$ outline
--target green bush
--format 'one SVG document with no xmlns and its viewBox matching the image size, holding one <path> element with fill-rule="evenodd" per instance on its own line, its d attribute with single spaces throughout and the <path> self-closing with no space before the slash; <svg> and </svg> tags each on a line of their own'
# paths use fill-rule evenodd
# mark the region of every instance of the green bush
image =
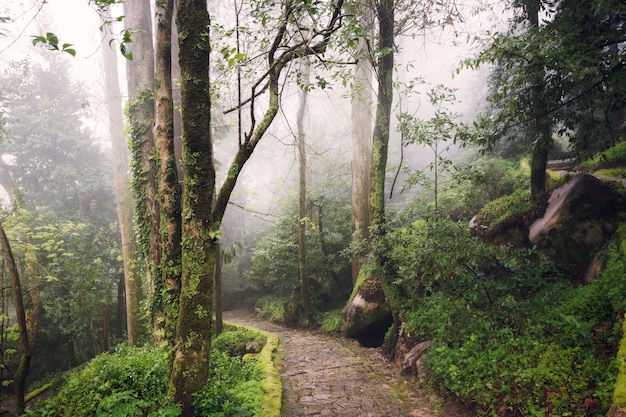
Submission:
<svg viewBox="0 0 626 417">
<path fill-rule="evenodd" d="M 212 341 L 212 349 L 226 353 L 230 356 L 242 356 L 247 353 L 258 353 L 266 342 L 266 337 L 252 330 L 243 328 L 237 328 L 231 331 L 226 331 L 216 337 Z"/>
<path fill-rule="evenodd" d="M 338 333 L 342 332 L 343 325 L 342 322 L 341 313 L 342 309 L 341 309 L 330 310 L 332 311 L 323 312 L 318 314 L 318 321 L 320 325 L 321 330 L 325 332 L 332 333 Z"/>
<path fill-rule="evenodd" d="M 260 309 L 260 316 L 268 320 L 278 322 L 284 322 L 284 306 L 290 298 L 288 297 L 277 297 L 270 295 L 259 298 L 256 303 L 256 307 Z"/>
<path fill-rule="evenodd" d="M 626 163 L 626 142 L 621 142 L 613 147 L 599 153 L 592 158 L 583 162 L 580 167 L 590 171 L 593 171 L 605 166 L 613 164 L 621 164 Z"/>
<path fill-rule="evenodd" d="M 197 395 L 195 405 L 197 417 L 251 417 L 255 416 L 260 406 L 264 392 L 262 386 L 263 373 L 253 358 L 243 360 L 242 356 L 230 356 L 227 351 L 212 350 L 210 364 L 210 375 L 208 383 Z"/>
<path fill-rule="evenodd" d="M 544 260 L 540 253 L 532 250 L 495 247 L 470 235 L 466 224 L 431 216 L 412 221 L 410 225 L 396 226 L 387 233 L 389 263 L 395 267 L 392 283 L 401 300 L 398 313 L 405 332 L 433 342 L 426 360 L 432 386 L 467 402 L 477 404 L 486 416 L 587 416 L 602 415 L 610 404 L 616 369 L 613 359 L 621 336 L 621 327 L 616 319 L 623 316 L 626 305 L 626 260 L 618 239 L 608 247 L 604 275 L 592 283 L 574 288 L 567 277 L 559 277 L 551 263 Z"/>
<path fill-rule="evenodd" d="M 100 355 L 81 368 L 71 372 L 67 381 L 55 397 L 47 401 L 43 408 L 27 413 L 32 416 L 175 416 L 180 415 L 180 409 L 174 405 L 166 395 L 167 369 L 167 355 L 165 351 L 146 346 L 138 348 L 119 346 L 114 353 Z"/>
<path fill-rule="evenodd" d="M 167 374 L 168 359 L 166 350 L 149 347 L 133 348 L 119 345 L 113 353 L 100 355 L 82 367 L 69 372 L 65 383 L 55 396 L 38 405 L 36 409 L 28 411 L 26 415 L 32 417 L 78 417 L 82 416 L 113 417 L 175 417 L 181 415 L 181 411 L 167 395 Z M 262 349 L 267 337 L 251 330 L 237 328 L 224 332 L 213 340 L 210 361 L 209 379 L 206 385 L 197 395 L 195 404 L 197 416 L 226 417 L 251 417 L 257 415 L 264 393 L 261 383 L 264 375 L 253 356 L 245 355 L 250 342 Z"/>
<path fill-rule="evenodd" d="M 432 379 L 432 383 L 445 391 L 465 400 L 481 405 L 484 413 L 491 416 L 505 415 L 524 416 L 584 416 L 589 415 L 583 404 L 593 405 L 597 408 L 610 402 L 610 390 L 598 391 L 598 383 L 606 378 L 606 365 L 592 355 L 585 354 L 579 347 L 568 348 L 543 341 L 532 335 L 516 334 L 505 328 L 488 338 L 471 337 L 458 346 L 450 346 L 444 343 L 434 344 L 426 360 Z"/>
</svg>

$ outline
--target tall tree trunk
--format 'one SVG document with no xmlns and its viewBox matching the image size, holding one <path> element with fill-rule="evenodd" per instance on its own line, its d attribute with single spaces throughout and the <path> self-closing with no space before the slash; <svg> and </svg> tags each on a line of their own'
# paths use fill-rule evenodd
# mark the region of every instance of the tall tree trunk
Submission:
<svg viewBox="0 0 626 417">
<path fill-rule="evenodd" d="M 146 278 L 154 286 L 156 275 L 155 268 L 161 264 L 159 225 L 159 210 L 157 204 L 157 169 L 154 156 L 155 146 L 153 127 L 155 122 L 154 79 L 154 54 L 152 38 L 152 18 L 149 0 L 124 1 L 125 28 L 133 31 L 132 46 L 133 59 L 126 62 L 128 93 L 128 114 L 131 154 L 132 152 L 133 189 L 135 196 L 135 217 L 138 222 L 140 248 L 144 254 Z M 140 302 L 143 296 L 140 277 L 136 273 L 126 285 L 128 343 L 136 346 L 141 333 L 140 322 Z"/>
<path fill-rule="evenodd" d="M 0 244 L 3 255 L 7 263 L 11 279 L 19 334 L 18 345 L 20 352 L 20 358 L 18 368 L 14 375 L 13 381 L 16 404 L 16 415 L 22 415 L 25 410 L 25 386 L 31 358 L 31 348 L 29 341 L 27 326 L 26 314 L 24 306 L 21 284 L 16 263 L 7 237 L 3 227 L 0 223 Z"/>
<path fill-rule="evenodd" d="M 209 23 L 206 0 L 179 0 L 176 7 L 176 19 L 179 37 L 179 61 L 181 73 L 181 102 L 183 145 L 183 168 L 184 174 L 182 244 L 182 275 L 179 314 L 169 384 L 169 390 L 175 402 L 181 405 L 184 417 L 193 416 L 193 406 L 194 394 L 200 390 L 207 381 L 211 338 L 212 303 L 215 266 L 215 254 L 218 231 L 212 217 L 213 193 L 215 186 L 215 171 L 213 166 L 210 121 L 209 69 L 209 42 L 207 31 Z"/>
<path fill-rule="evenodd" d="M 359 38 L 357 61 L 354 71 L 351 108 L 352 136 L 352 215 L 353 229 L 352 242 L 369 241 L 372 210 L 370 199 L 371 182 L 372 138 L 372 77 L 373 73 L 370 42 L 373 37 L 373 11 L 367 2 L 361 2 L 356 13 L 360 16 L 362 21 L 361 26 L 366 36 Z M 352 261 L 352 283 L 356 284 L 361 266 L 362 256 L 357 254 Z"/>
<path fill-rule="evenodd" d="M 552 149 L 553 143 L 551 135 L 551 128 L 550 117 L 547 110 L 548 106 L 544 98 L 545 82 L 545 70 L 542 62 L 536 63 L 535 74 L 533 84 L 531 87 L 531 102 L 534 116 L 529 131 L 529 139 L 532 144 L 532 151 L 530 164 L 531 174 L 531 198 L 536 199 L 542 195 L 546 189 L 546 171 L 549 151 Z M 531 30 L 539 30 L 539 20 L 540 0 L 526 0 L 526 9 L 527 17 Z"/>
<path fill-rule="evenodd" d="M 397 318 L 398 298 L 395 294 L 394 288 L 389 281 L 389 275 L 387 269 L 387 250 L 385 239 L 386 216 L 385 211 L 385 182 L 390 131 L 391 111 L 393 96 L 394 36 L 394 0 L 381 0 L 378 2 L 379 40 L 378 50 L 382 53 L 377 62 L 377 78 L 378 82 L 377 103 L 373 137 L 372 175 L 373 179 L 371 191 L 371 198 L 373 211 L 371 232 L 372 238 L 378 241 L 375 249 L 372 254 L 376 265 L 376 270 L 374 278 L 379 280 L 384 294 L 389 303 L 394 318 L 394 322 L 398 322 Z"/>
<path fill-rule="evenodd" d="M 310 326 L 313 321 L 313 314 L 309 290 L 309 276 L 306 253 L 307 246 L 306 245 L 307 212 L 306 201 L 307 190 L 306 177 L 307 168 L 306 147 L 306 139 L 304 125 L 304 121 L 307 103 L 308 94 L 307 90 L 310 80 L 310 67 L 305 57 L 301 62 L 300 81 L 300 103 L 297 115 L 297 141 L 299 156 L 299 201 L 298 236 L 298 260 L 300 280 L 302 308 Z"/>
<path fill-rule="evenodd" d="M 385 185 L 390 129 L 391 108 L 393 96 L 394 34 L 394 0 L 379 0 L 378 5 L 379 35 L 379 50 L 381 54 L 378 60 L 377 67 L 378 90 L 377 97 L 377 103 L 373 136 L 372 175 L 373 181 L 371 189 L 372 213 L 372 228 L 376 237 L 382 237 L 384 233 L 385 217 Z"/>
<path fill-rule="evenodd" d="M 137 272 L 136 245 L 133 228 L 133 212 L 132 199 L 129 184 L 129 159 L 123 124 L 122 95 L 119 82 L 118 63 L 116 51 L 110 47 L 111 36 L 106 36 L 102 43 L 105 45 L 101 48 L 104 68 L 105 96 L 106 109 L 109 121 L 109 132 L 112 149 L 113 171 L 113 187 L 116 203 L 117 215 L 121 241 L 124 275 L 124 293 L 126 294 L 135 287 L 138 282 Z M 133 331 L 128 331 L 128 335 L 133 335 L 133 340 L 136 340 L 135 330 L 138 326 L 138 314 L 131 314 L 138 311 L 139 299 L 126 299 L 126 322 L 131 322 L 130 327 Z M 119 322 L 123 317 L 118 317 Z"/>
<path fill-rule="evenodd" d="M 157 30 L 155 56 L 157 88 L 155 136 L 158 159 L 158 191 L 157 198 L 160 210 L 160 223 L 161 263 L 155 278 L 155 290 L 153 304 L 153 336 L 156 342 L 166 339 L 172 342 L 175 333 L 178 299 L 180 291 L 181 235 L 181 203 L 174 140 L 174 112 L 172 86 L 172 53 L 171 49 L 172 35 L 173 0 L 161 0 L 156 4 Z"/>
</svg>

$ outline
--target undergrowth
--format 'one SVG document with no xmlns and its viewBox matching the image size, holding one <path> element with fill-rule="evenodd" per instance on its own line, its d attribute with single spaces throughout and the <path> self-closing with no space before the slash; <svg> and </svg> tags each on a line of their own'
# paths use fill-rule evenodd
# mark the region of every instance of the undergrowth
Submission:
<svg viewBox="0 0 626 417">
<path fill-rule="evenodd" d="M 433 342 L 425 361 L 431 386 L 464 402 L 477 404 L 484 416 L 603 416 L 610 404 L 617 368 L 614 358 L 622 333 L 618 318 L 623 316 L 626 305 L 626 261 L 617 238 L 609 247 L 603 276 L 592 283 L 576 288 L 537 252 L 532 250 L 494 247 L 470 235 L 465 224 L 429 217 L 389 232 L 390 262 L 396 265 L 396 277 L 393 283 L 403 300 L 399 314 L 405 332 Z"/>
<path fill-rule="evenodd" d="M 145 416 L 150 417 L 176 417 L 181 415 L 181 410 L 167 395 L 167 351 L 149 346 L 131 347 L 120 345 L 113 352 L 100 355 L 85 365 L 69 372 L 64 378 L 65 382 L 56 395 L 38 404 L 25 415 L 32 417 L 78 417 L 82 416 L 111 417 Z M 264 392 L 261 382 L 264 374 L 253 355 L 246 354 L 251 346 L 258 346 L 260 350 L 265 342 L 265 337 L 248 329 L 238 329 L 227 331 L 214 339 L 211 351 L 209 380 L 206 385 L 196 396 L 196 416 L 227 417 L 253 417 L 258 415 Z"/>
</svg>

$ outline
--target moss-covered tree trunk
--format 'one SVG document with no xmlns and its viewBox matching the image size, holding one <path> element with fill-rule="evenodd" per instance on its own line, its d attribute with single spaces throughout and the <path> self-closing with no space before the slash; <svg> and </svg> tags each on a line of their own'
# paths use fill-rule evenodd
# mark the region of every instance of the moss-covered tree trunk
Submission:
<svg viewBox="0 0 626 417">
<path fill-rule="evenodd" d="M 215 172 L 212 159 L 212 146 L 210 132 L 209 57 L 209 19 L 206 0 L 179 0 L 176 7 L 176 16 L 179 44 L 179 60 L 181 75 L 181 103 L 183 146 L 183 166 L 184 176 L 182 226 L 182 266 L 181 289 L 175 343 L 169 381 L 169 390 L 176 403 L 181 405 L 184 416 L 193 416 L 194 395 L 203 387 L 207 380 L 211 339 L 211 329 L 216 239 L 219 226 L 214 224 L 212 216 L 213 200 L 212 196 L 215 185 Z"/>
<path fill-rule="evenodd" d="M 128 108 L 129 140 L 132 156 L 132 179 L 135 202 L 135 214 L 138 224 L 140 248 L 144 253 L 147 278 L 152 281 L 155 276 L 154 268 L 160 264 L 159 223 L 159 211 L 157 205 L 157 168 L 155 160 L 155 145 L 153 126 L 155 122 L 154 81 L 154 52 L 152 38 L 152 15 L 149 0 L 124 1 L 125 28 L 133 32 L 131 48 L 133 59 L 126 62 L 128 91 Z M 143 297 L 140 274 L 127 276 L 126 289 L 128 344 L 136 345 L 142 332 L 140 320 L 140 304 Z"/>
<path fill-rule="evenodd" d="M 154 292 L 152 322 L 154 339 L 157 343 L 162 340 L 173 340 L 175 332 L 181 276 L 181 193 L 178 178 L 174 140 L 174 108 L 172 84 L 172 36 L 173 0 L 159 0 L 156 5 L 157 30 L 156 37 L 155 60 L 157 88 L 156 93 L 156 110 L 155 141 L 158 158 L 158 171 L 157 196 L 160 212 L 160 225 L 161 263 L 157 269 Z"/>
<path fill-rule="evenodd" d="M 358 38 L 357 63 L 354 69 L 351 109 L 352 139 L 352 162 L 351 166 L 352 174 L 351 201 L 353 227 L 352 242 L 369 241 L 372 208 L 370 200 L 371 181 L 372 137 L 372 129 L 373 107 L 372 94 L 373 90 L 372 81 L 373 68 L 370 54 L 371 50 L 370 43 L 373 39 L 373 12 L 370 6 L 361 2 L 357 6 L 353 6 L 362 23 L 361 24 L 365 36 Z M 362 256 L 357 254 L 352 261 L 352 283 L 356 284 L 361 266 Z"/>
<path fill-rule="evenodd" d="M 20 353 L 20 357 L 17 370 L 13 377 L 14 390 L 16 405 L 16 415 L 22 415 L 25 410 L 25 394 L 26 380 L 30 364 L 31 356 L 31 348 L 29 341 L 25 307 L 24 306 L 21 284 L 17 267 L 9 242 L 3 227 L 0 223 L 0 246 L 8 268 L 11 278 L 15 311 L 18 327 L 18 346 Z"/>
<path fill-rule="evenodd" d="M 534 66 L 534 71 L 533 84 L 531 87 L 530 96 L 533 116 L 529 130 L 528 129 L 529 140 L 532 144 L 532 151 L 530 163 L 531 175 L 531 198 L 536 199 L 542 195 L 546 189 L 546 174 L 548 155 L 553 145 L 551 133 L 551 126 L 550 117 L 548 113 L 548 106 L 544 98 L 545 82 L 545 70 L 542 61 L 529 64 Z M 525 5 L 528 20 L 531 30 L 539 30 L 539 13 L 541 4 L 540 0 L 526 0 Z"/>
<path fill-rule="evenodd" d="M 385 242 L 386 219 L 385 202 L 385 183 L 387 163 L 393 93 L 394 39 L 394 0 L 382 0 L 378 3 L 379 41 L 378 49 L 380 53 L 377 64 L 378 85 L 376 113 L 373 134 L 372 176 L 373 180 L 371 190 L 372 214 L 372 225 L 371 229 L 372 237 L 377 243 L 372 254 L 376 268 L 373 278 L 379 281 L 385 296 L 390 305 L 391 311 L 395 318 L 397 310 L 393 288 L 390 284 L 387 268 L 387 250 Z"/>
<path fill-rule="evenodd" d="M 376 238 L 384 236 L 385 214 L 385 185 L 390 127 L 391 108 L 393 97 L 394 33 L 394 0 L 382 0 L 378 3 L 379 39 L 379 45 L 378 49 L 380 54 L 377 65 L 378 83 L 377 103 L 373 135 L 372 176 L 373 180 L 371 191 L 372 215 L 372 228 Z"/>
</svg>

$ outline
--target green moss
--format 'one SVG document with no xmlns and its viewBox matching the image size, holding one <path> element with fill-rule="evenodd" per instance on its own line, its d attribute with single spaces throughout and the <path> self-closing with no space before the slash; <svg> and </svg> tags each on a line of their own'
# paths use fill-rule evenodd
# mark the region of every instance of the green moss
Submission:
<svg viewBox="0 0 626 417">
<path fill-rule="evenodd" d="M 281 417 L 282 389 L 282 383 L 277 365 L 277 354 L 282 347 L 280 339 L 276 334 L 241 325 L 235 326 L 252 331 L 260 334 L 266 338 L 266 342 L 263 348 L 257 357 L 257 362 L 261 368 L 265 376 L 262 381 L 262 385 L 264 392 L 260 408 L 257 415 L 260 417 Z M 234 325 L 232 323 L 224 322 L 230 325 Z"/>
<path fill-rule="evenodd" d="M 626 167 L 617 167 L 615 168 L 607 168 L 598 170 L 594 172 L 595 175 L 600 176 L 625 179 L 626 177 Z"/>
<path fill-rule="evenodd" d="M 519 220 L 532 209 L 532 204 L 530 200 L 530 196 L 528 191 L 517 191 L 514 193 L 489 202 L 481 209 L 477 216 L 477 222 L 486 227 L 488 232 L 495 230 L 505 225 Z"/>
<path fill-rule="evenodd" d="M 596 155 L 592 158 L 583 162 L 581 166 L 583 169 L 592 171 L 600 168 L 600 167 L 613 164 L 626 163 L 626 142 L 622 142 L 609 149 Z"/>
</svg>

